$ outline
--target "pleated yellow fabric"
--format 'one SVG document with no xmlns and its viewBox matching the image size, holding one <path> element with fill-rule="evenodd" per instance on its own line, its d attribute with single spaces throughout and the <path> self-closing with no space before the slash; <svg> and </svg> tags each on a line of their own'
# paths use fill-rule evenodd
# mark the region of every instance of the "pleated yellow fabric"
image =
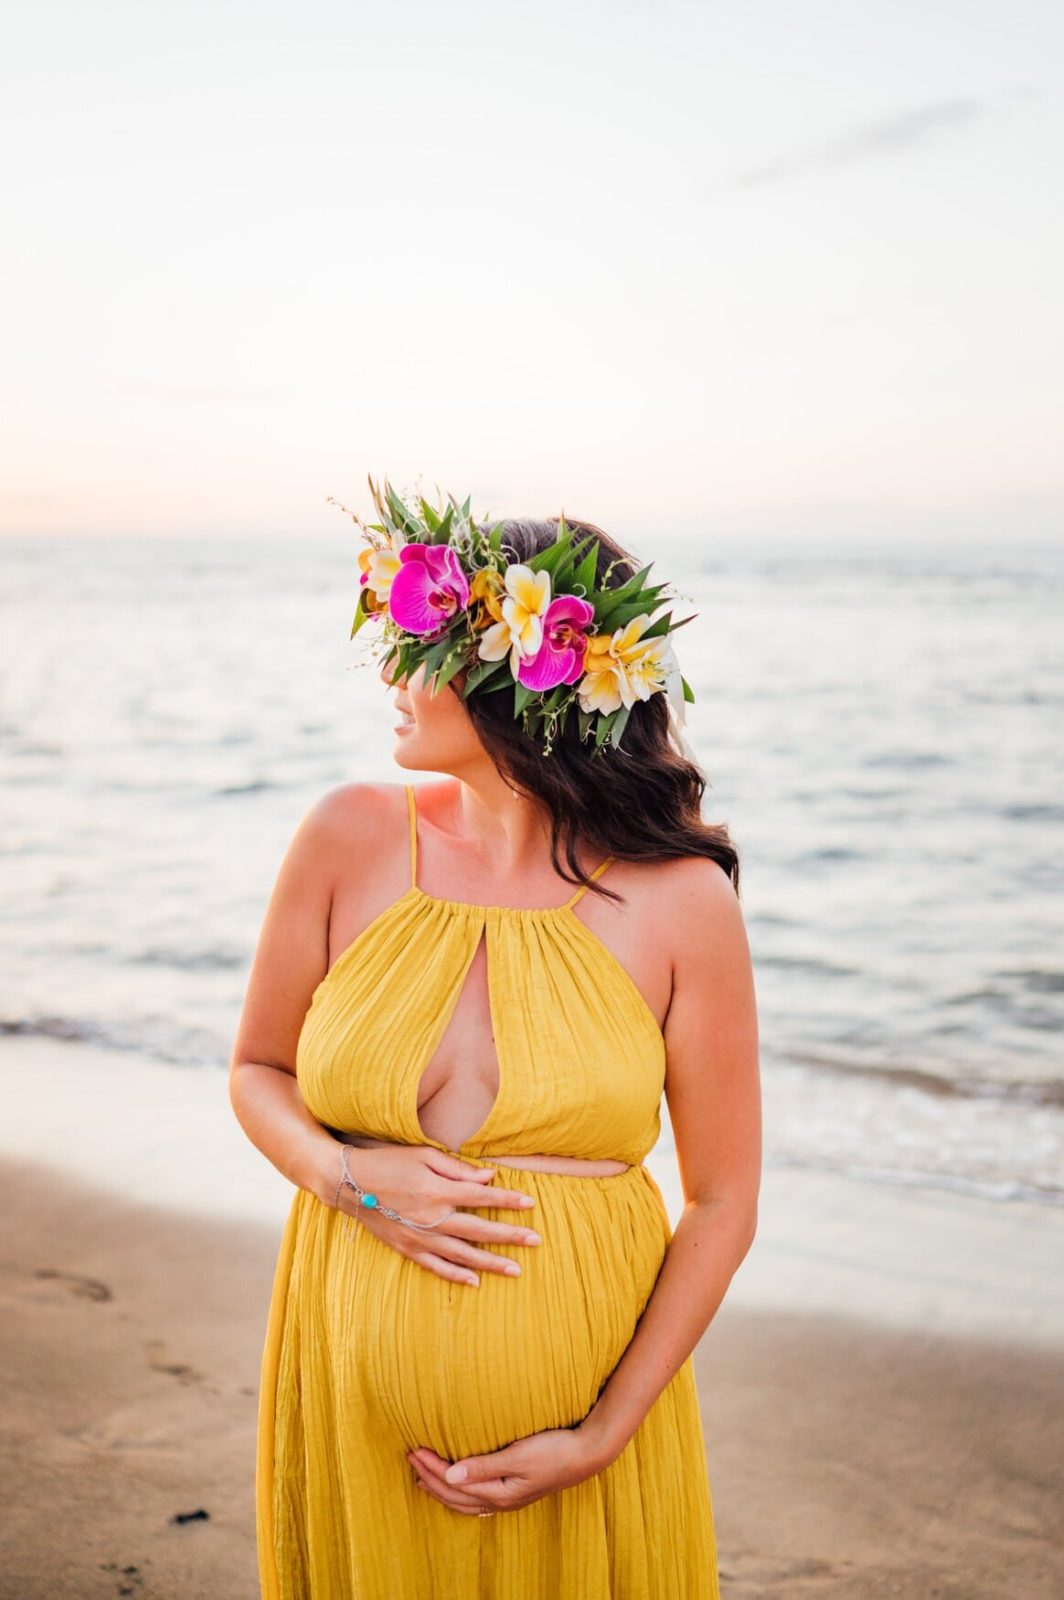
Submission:
<svg viewBox="0 0 1064 1600">
<path fill-rule="evenodd" d="M 535 1226 L 544 1244 L 514 1251 L 524 1271 L 514 1278 L 482 1272 L 479 1289 L 448 1282 L 393 1250 L 306 1190 L 296 1191 L 279 1250 L 262 1362 L 256 1482 L 258 1552 L 262 1600 L 719 1600 L 709 1476 L 692 1360 L 683 1363 L 617 1459 L 594 1477 L 518 1509 L 483 1518 L 456 1512 L 418 1488 L 405 1452 L 423 1444 L 450 1458 L 493 1451 L 535 1431 L 575 1425 L 587 1414 L 632 1338 L 672 1237 L 666 1206 L 644 1160 L 658 1138 L 666 1056 L 662 1031 L 631 976 L 574 911 L 584 885 L 562 907 L 538 910 L 476 905 L 429 896 L 417 886 L 417 825 L 414 787 L 408 784 L 411 886 L 339 956 L 315 991 L 301 1031 L 295 1064 L 304 1102 L 322 1124 L 387 1140 L 449 1148 L 422 1133 L 417 1110 L 420 1078 L 442 1036 L 482 937 L 499 1074 L 498 1096 L 480 1129 L 453 1154 L 499 1167 L 497 1183 L 536 1195 L 527 1212 L 477 1206 L 477 1215 Z M 591 1178 L 508 1167 L 504 1156 L 535 1153 L 629 1162 L 623 1174 Z"/>
</svg>

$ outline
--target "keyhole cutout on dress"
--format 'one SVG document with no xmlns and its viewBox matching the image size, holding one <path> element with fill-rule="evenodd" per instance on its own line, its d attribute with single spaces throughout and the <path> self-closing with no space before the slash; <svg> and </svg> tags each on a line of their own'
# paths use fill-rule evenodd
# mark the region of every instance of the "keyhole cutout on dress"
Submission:
<svg viewBox="0 0 1064 1600">
<path fill-rule="evenodd" d="M 500 1063 L 495 1041 L 488 963 L 487 927 L 485 923 L 443 1033 L 419 1077 L 415 1102 L 415 1119 L 422 1134 L 455 1151 L 472 1142 L 483 1131 L 498 1102 L 501 1080 Z"/>
</svg>

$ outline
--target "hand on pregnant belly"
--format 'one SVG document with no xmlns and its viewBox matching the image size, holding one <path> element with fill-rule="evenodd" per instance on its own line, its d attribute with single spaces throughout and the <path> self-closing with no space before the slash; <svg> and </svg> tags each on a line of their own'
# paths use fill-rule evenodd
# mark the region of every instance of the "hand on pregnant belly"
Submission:
<svg viewBox="0 0 1064 1600">
<path fill-rule="evenodd" d="M 451 1463 L 426 1446 L 407 1453 L 407 1458 L 418 1473 L 418 1485 L 443 1504 L 465 1514 L 478 1514 L 485 1509 L 496 1511 L 521 1508 L 546 1495 L 577 1484 L 600 1470 L 579 1428 L 549 1429 L 517 1441 L 501 1450 Z"/>
<path fill-rule="evenodd" d="M 342 1420 L 348 1407 L 407 1463 L 452 1507 L 484 1506 L 485 1493 L 441 1479 L 449 1464 L 483 1472 L 500 1504 L 516 1508 L 597 1473 L 580 1430 L 633 1337 L 666 1255 L 669 1224 L 659 1193 L 636 1166 L 618 1175 L 597 1179 L 528 1170 L 545 1243 L 526 1255 L 523 1271 L 509 1282 L 489 1272 L 475 1291 L 415 1269 L 403 1253 L 378 1242 L 373 1216 L 352 1250 L 331 1248 L 332 1229 L 320 1230 L 327 1293 L 316 1309 L 315 1336 L 336 1353 L 328 1400 Z M 484 1205 L 495 1191 L 476 1189 Z"/>
<path fill-rule="evenodd" d="M 404 1217 L 432 1227 L 411 1228 L 360 1203 L 348 1187 L 340 1190 L 340 1210 L 357 1215 L 358 1222 L 384 1243 L 419 1266 L 447 1280 L 476 1286 L 478 1270 L 511 1275 L 520 1269 L 511 1256 L 480 1248 L 484 1245 L 539 1245 L 541 1237 L 528 1227 L 472 1215 L 476 1207 L 527 1210 L 535 1203 L 535 1196 L 493 1184 L 494 1169 L 476 1166 L 430 1146 L 413 1146 L 364 1138 L 349 1147 L 348 1166 L 352 1177 L 367 1191 Z M 340 1177 L 340 1152 L 334 1161 Z"/>
</svg>

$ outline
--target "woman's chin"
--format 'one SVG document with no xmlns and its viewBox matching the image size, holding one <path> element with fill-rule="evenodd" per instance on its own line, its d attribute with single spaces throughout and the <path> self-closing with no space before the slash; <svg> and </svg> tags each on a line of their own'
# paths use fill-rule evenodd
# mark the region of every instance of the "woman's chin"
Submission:
<svg viewBox="0 0 1064 1600">
<path fill-rule="evenodd" d="M 420 743 L 416 724 L 404 724 L 396 726 L 393 730 L 394 741 L 392 750 L 393 758 L 398 765 L 419 768 L 423 763 L 418 759 L 417 750 Z"/>
</svg>

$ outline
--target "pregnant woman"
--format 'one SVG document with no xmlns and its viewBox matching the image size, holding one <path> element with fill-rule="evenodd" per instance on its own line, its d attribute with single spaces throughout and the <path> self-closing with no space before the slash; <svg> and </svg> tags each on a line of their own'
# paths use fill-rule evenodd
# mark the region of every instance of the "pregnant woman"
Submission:
<svg viewBox="0 0 1064 1600">
<path fill-rule="evenodd" d="M 381 521 L 366 526 L 355 628 L 372 627 L 400 716 L 393 757 L 401 769 L 445 774 L 431 784 L 348 784 L 321 797 L 303 818 L 281 867 L 259 938 L 231 1065 L 232 1107 L 251 1141 L 296 1187 L 277 1262 L 262 1360 L 256 1490 L 258 1554 L 262 1600 L 711 1600 L 719 1594 L 713 1511 L 692 1354 L 755 1235 L 761 1154 L 757 1022 L 750 958 L 738 901 L 739 858 L 725 827 L 700 820 L 705 782 L 681 727 L 689 688 L 677 665 L 658 585 L 599 528 L 558 519 L 479 526 L 459 504 L 413 506 L 370 483 Z M 685 1203 L 675 1231 L 645 1160 L 659 1138 L 661 1093 L 666 1093 Z"/>
</svg>

